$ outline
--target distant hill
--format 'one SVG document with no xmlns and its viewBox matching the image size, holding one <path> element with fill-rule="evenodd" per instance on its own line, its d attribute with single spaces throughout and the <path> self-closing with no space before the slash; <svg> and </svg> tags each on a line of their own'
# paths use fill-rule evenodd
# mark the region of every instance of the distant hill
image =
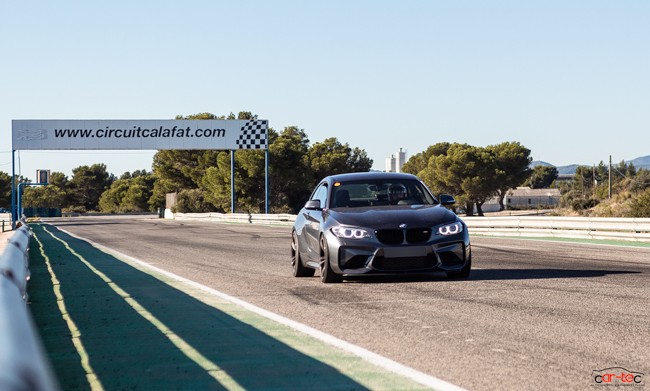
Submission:
<svg viewBox="0 0 650 391">
<path fill-rule="evenodd" d="M 531 168 L 533 168 L 537 166 L 555 166 L 550 163 L 543 161 L 532 161 L 530 165 Z"/>
<path fill-rule="evenodd" d="M 558 173 L 559 174 L 575 174 L 575 173 L 577 169 L 580 165 L 576 164 L 571 164 L 573 165 L 561 166 L 557 167 Z"/>
<path fill-rule="evenodd" d="M 574 174 L 577 168 L 581 164 L 574 164 L 562 166 L 556 166 L 550 163 L 543 161 L 533 161 L 530 165 L 531 169 L 537 166 L 554 166 L 558 169 L 558 174 Z M 650 170 L 650 155 L 630 160 L 626 160 L 626 163 L 631 163 L 638 169 L 642 168 Z M 590 166 L 593 164 L 582 164 L 582 166 Z M 612 162 L 612 164 L 617 164 L 621 161 L 617 162 Z"/>
<path fill-rule="evenodd" d="M 641 157 L 628 161 L 625 162 L 627 163 L 632 163 L 637 169 L 639 168 L 650 169 L 650 155 L 648 156 Z"/>
</svg>

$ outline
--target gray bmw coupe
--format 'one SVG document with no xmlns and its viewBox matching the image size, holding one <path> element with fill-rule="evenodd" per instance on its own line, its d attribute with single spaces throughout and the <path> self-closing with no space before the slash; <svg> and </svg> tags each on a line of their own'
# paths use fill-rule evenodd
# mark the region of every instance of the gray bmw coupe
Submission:
<svg viewBox="0 0 650 391">
<path fill-rule="evenodd" d="M 444 207 L 455 203 L 454 197 L 442 194 L 438 200 L 419 178 L 411 174 L 370 172 L 334 175 L 324 178 L 315 189 L 297 217 L 292 231 L 291 260 L 293 275 L 297 277 L 313 276 L 316 269 L 320 270 L 321 280 L 325 283 L 341 282 L 345 277 L 363 275 L 416 274 L 446 271 L 448 278 L 467 278 L 471 270 L 471 249 L 468 231 L 465 224 L 456 214 Z"/>
</svg>

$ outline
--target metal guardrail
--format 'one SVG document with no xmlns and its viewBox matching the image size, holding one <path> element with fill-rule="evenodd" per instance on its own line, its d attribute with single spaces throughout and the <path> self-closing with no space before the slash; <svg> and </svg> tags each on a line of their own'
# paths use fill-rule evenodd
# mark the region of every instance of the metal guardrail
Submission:
<svg viewBox="0 0 650 391">
<path fill-rule="evenodd" d="M 26 304 L 26 292 L 27 282 L 30 276 L 28 268 L 28 254 L 29 238 L 32 234 L 24 223 L 10 238 L 6 247 L 0 257 L 0 390 L 15 391 L 30 390 L 41 391 L 57 390 L 58 386 L 41 344 L 40 338 Z"/>
<path fill-rule="evenodd" d="M 462 217 L 468 226 L 472 233 L 494 236 L 547 237 L 587 239 L 600 239 L 650 242 L 650 218 L 602 218 L 535 216 L 486 216 L 482 217 Z M 224 222 L 243 222 L 263 224 L 292 225 L 297 216 L 289 214 L 282 214 L 272 215 L 239 213 L 233 214 L 211 213 L 172 213 L 168 209 L 165 213 L 165 217 L 178 220 L 186 220 Z"/>
<path fill-rule="evenodd" d="M 539 216 L 522 216 L 494 217 L 487 216 L 483 217 L 467 217 L 463 218 L 472 233 L 494 236 L 550 237 L 565 238 L 633 241 L 650 242 L 650 218 L 603 218 Z"/>
<path fill-rule="evenodd" d="M 269 224 L 292 225 L 297 215 L 287 214 L 260 214 L 238 213 L 231 214 L 215 213 L 172 213 L 168 209 L 165 213 L 165 218 L 180 220 L 210 221 L 215 222 L 237 222 L 246 223 Z"/>
</svg>

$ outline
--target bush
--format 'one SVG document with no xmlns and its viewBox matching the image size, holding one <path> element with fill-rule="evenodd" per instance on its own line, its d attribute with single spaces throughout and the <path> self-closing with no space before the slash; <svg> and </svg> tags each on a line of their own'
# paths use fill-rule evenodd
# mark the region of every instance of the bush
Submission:
<svg viewBox="0 0 650 391">
<path fill-rule="evenodd" d="M 571 208 L 574 200 L 577 195 L 573 190 L 569 190 L 561 193 L 560 204 L 559 206 L 562 208 Z"/>
<path fill-rule="evenodd" d="M 575 199 L 573 200 L 571 205 L 573 210 L 578 211 L 583 211 L 594 207 L 599 204 L 599 201 L 595 199 L 591 198 L 589 199 Z"/>
<path fill-rule="evenodd" d="M 178 192 L 176 205 L 172 210 L 175 214 L 176 212 L 183 213 L 198 213 L 213 212 L 217 211 L 214 205 L 205 201 L 204 196 L 202 191 L 198 189 L 189 189 Z"/>
<path fill-rule="evenodd" d="M 631 202 L 630 209 L 630 213 L 631 217 L 637 217 L 641 218 L 644 217 L 650 217 L 650 189 L 647 189 Z"/>
<path fill-rule="evenodd" d="M 84 214 L 88 212 L 85 207 L 86 206 L 72 206 L 68 208 L 64 208 L 63 211 L 64 214 Z"/>
</svg>

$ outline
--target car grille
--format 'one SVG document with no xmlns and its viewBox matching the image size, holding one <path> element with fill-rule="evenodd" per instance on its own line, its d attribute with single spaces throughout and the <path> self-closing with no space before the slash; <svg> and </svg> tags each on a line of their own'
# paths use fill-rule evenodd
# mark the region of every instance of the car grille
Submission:
<svg viewBox="0 0 650 391">
<path fill-rule="evenodd" d="M 424 242 L 428 241 L 431 236 L 431 232 L 432 232 L 430 228 L 417 228 L 413 229 L 408 229 L 406 232 L 406 241 L 409 243 L 413 243 Z"/>
<path fill-rule="evenodd" d="M 382 230 L 377 230 L 376 233 L 377 238 L 381 243 L 388 244 L 401 244 L 403 241 L 403 231 L 396 229 L 386 229 Z"/>
<path fill-rule="evenodd" d="M 393 229 L 382 229 L 375 232 L 378 240 L 384 244 L 400 244 L 404 242 L 404 238 L 406 238 L 406 242 L 411 243 L 419 243 L 429 241 L 432 232 L 430 228 L 412 228 L 407 230 Z"/>
<path fill-rule="evenodd" d="M 393 258 L 376 257 L 373 261 L 373 268 L 382 271 L 410 271 L 431 269 L 436 267 L 437 262 L 434 256 L 428 256 L 424 257 L 415 257 Z"/>
</svg>

